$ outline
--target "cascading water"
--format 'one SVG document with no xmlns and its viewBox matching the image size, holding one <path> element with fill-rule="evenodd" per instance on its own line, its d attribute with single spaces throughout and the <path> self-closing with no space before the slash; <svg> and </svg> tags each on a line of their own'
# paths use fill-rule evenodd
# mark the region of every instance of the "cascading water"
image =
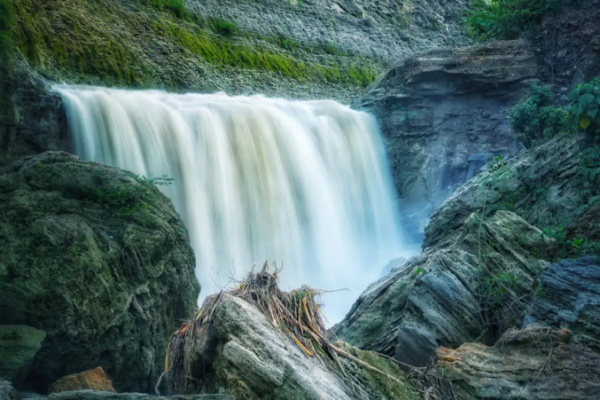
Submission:
<svg viewBox="0 0 600 400">
<path fill-rule="evenodd" d="M 398 227 L 393 192 L 387 170 L 383 148 L 374 123 L 367 114 L 352 110 L 333 101 L 294 102 L 257 96 L 247 97 L 230 97 L 226 95 L 170 94 L 158 91 L 135 91 L 73 86 L 60 86 L 67 110 L 69 123 L 78 155 L 85 159 L 118 167 L 149 177 L 165 175 L 174 178 L 174 185 L 160 187 L 173 201 L 189 229 L 191 241 L 196 254 L 198 277 L 202 286 L 202 297 L 217 291 L 227 284 L 233 273 L 239 279 L 256 263 L 258 268 L 266 260 L 274 260 L 284 267 L 280 275 L 283 288 L 295 288 L 305 284 L 318 289 L 351 289 L 328 294 L 324 298 L 326 315 L 332 322 L 339 321 L 365 287 L 380 277 L 381 267 L 404 252 Z"/>
</svg>

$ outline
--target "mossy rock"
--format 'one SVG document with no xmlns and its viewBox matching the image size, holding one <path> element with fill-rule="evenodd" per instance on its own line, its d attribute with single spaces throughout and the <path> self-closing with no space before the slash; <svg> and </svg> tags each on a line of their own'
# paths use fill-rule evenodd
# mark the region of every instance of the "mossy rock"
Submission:
<svg viewBox="0 0 600 400">
<path fill-rule="evenodd" d="M 27 375 L 29 368 L 34 357 L 41 347 L 42 342 L 46 336 L 46 332 L 24 325 L 0 325 L 0 355 L 0 377 L 9 379 L 16 385 L 21 384 Z"/>
<path fill-rule="evenodd" d="M 199 288 L 195 275 L 195 262 L 187 231 L 171 203 L 158 189 L 122 170 L 84 161 L 64 152 L 47 152 L 12 164 L 0 170 L 0 294 L 0 324 L 26 324 L 47 332 L 47 336 L 32 366 L 28 379 L 43 390 L 62 376 L 102 366 L 119 391 L 150 391 L 161 372 L 168 338 L 181 319 L 191 315 L 197 303 Z"/>
</svg>

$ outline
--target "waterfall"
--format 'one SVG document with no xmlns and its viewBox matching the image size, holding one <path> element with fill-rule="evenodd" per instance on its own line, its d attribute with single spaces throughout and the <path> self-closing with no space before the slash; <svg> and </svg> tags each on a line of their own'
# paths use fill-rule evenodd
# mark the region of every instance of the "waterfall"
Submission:
<svg viewBox="0 0 600 400">
<path fill-rule="evenodd" d="M 331 101 L 289 101 L 258 96 L 230 97 L 224 94 L 171 94 L 159 91 L 136 91 L 76 86 L 57 86 L 66 106 L 69 124 L 77 154 L 84 159 L 122 168 L 147 177 L 168 176 L 174 179 L 173 185 L 160 188 L 170 197 L 188 228 L 197 263 L 196 272 L 202 286 L 202 298 L 227 285 L 230 277 L 242 278 L 256 262 L 258 269 L 265 260 L 276 261 L 283 269 L 280 275 L 282 289 L 297 288 L 304 284 L 325 290 L 351 289 L 323 295 L 325 313 L 332 322 L 339 321 L 365 287 L 379 278 L 383 266 L 390 260 L 404 254 L 394 201 L 394 195 L 383 146 L 374 122 L 369 115 Z"/>
</svg>

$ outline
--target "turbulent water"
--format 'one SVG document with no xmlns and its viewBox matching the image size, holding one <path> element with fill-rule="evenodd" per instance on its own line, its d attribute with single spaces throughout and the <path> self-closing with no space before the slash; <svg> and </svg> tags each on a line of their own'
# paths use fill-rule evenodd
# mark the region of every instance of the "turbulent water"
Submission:
<svg viewBox="0 0 600 400">
<path fill-rule="evenodd" d="M 281 273 L 282 287 L 288 289 L 307 284 L 318 289 L 351 289 L 324 295 L 325 311 L 331 321 L 339 320 L 366 286 L 378 278 L 382 267 L 391 259 L 403 254 L 392 188 L 382 145 L 375 124 L 369 116 L 332 101 L 295 102 L 261 97 L 229 97 L 223 94 L 207 95 L 190 94 L 179 95 L 156 91 L 131 91 L 89 87 L 63 86 L 56 88 L 62 93 L 67 109 L 69 123 L 78 155 L 85 159 L 119 167 L 149 177 L 167 175 L 174 179 L 174 185 L 160 187 L 172 200 L 188 227 L 197 262 L 197 275 L 202 286 L 202 297 L 229 285 L 231 277 L 241 278 L 256 263 L 258 268 L 265 260 L 275 261 L 284 268 Z"/>
</svg>

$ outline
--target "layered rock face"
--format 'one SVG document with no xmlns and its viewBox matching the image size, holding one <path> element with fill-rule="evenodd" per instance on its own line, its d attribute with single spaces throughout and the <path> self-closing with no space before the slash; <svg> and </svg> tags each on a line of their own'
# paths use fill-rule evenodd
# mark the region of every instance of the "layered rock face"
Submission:
<svg viewBox="0 0 600 400">
<path fill-rule="evenodd" d="M 539 286 L 528 310 L 524 325 L 539 324 L 550 327 L 554 329 L 567 329 L 573 334 L 573 342 L 586 346 L 600 354 L 600 259 L 593 257 L 586 257 L 578 259 L 567 259 L 551 265 L 539 278 Z"/>
<path fill-rule="evenodd" d="M 492 348 L 478 343 L 464 345 L 456 350 L 441 349 L 437 352 L 440 358 L 435 370 L 449 379 L 456 393 L 469 400 L 495 399 L 500 400 L 541 400 L 546 399 L 569 400 L 584 400 L 596 398 L 600 389 L 600 355 L 583 346 L 573 343 L 568 330 L 555 330 L 537 325 L 533 325 L 521 331 L 508 331 Z"/>
<path fill-rule="evenodd" d="M 414 366 L 426 366 L 439 346 L 455 347 L 476 339 L 491 343 L 496 337 L 496 331 L 509 326 L 520 325 L 526 310 L 525 302 L 509 300 L 504 304 L 495 304 L 496 300 L 503 302 L 500 285 L 495 290 L 489 291 L 490 282 L 505 280 L 510 281 L 508 287 L 515 299 L 526 295 L 533 290 L 536 277 L 544 270 L 548 263 L 530 256 L 533 249 L 544 249 L 552 244 L 540 231 L 513 213 L 506 211 L 499 211 L 486 221 L 473 214 L 462 222 L 461 227 L 454 230 L 452 240 L 443 247 L 433 249 L 411 260 L 398 270 L 372 285 L 362 294 L 344 320 L 332 329 L 333 334 L 353 345 L 392 356 L 404 363 Z M 513 302 L 510 313 L 501 309 Z M 503 316 L 499 322 L 494 320 L 493 313 Z"/>
<path fill-rule="evenodd" d="M 168 338 L 182 319 L 192 314 L 197 302 L 199 286 L 194 273 L 195 263 L 187 232 L 170 201 L 148 182 L 117 169 L 83 161 L 74 156 L 60 152 L 48 152 L 13 163 L 0 171 L 0 324 L 25 324 L 46 331 L 47 336 L 34 360 L 27 380 L 43 390 L 60 377 L 102 366 L 114 383 L 116 390 L 143 391 L 152 388 L 162 368 Z"/>
<path fill-rule="evenodd" d="M 489 309 L 489 287 L 495 287 L 525 300 L 540 288 L 535 314 L 532 308 L 531 315 L 554 313 L 556 321 L 548 324 L 553 327 L 574 329 L 581 321 L 589 331 L 587 335 L 594 337 L 596 330 L 593 320 L 596 314 L 594 303 L 595 269 L 574 266 L 557 275 L 560 267 L 555 267 L 541 278 L 541 287 L 536 280 L 549 263 L 541 258 L 555 258 L 557 246 L 566 245 L 573 249 L 572 238 L 584 238 L 591 246 L 599 239 L 598 232 L 597 176 L 584 175 L 586 150 L 591 148 L 583 136 L 556 138 L 537 148 L 523 152 L 506 164 L 493 165 L 459 189 L 435 212 L 427 229 L 423 255 L 410 260 L 405 266 L 374 284 L 362 294 L 344 321 L 333 330 L 339 337 L 358 347 L 379 351 L 412 365 L 424 365 L 438 346 L 455 347 L 474 340 L 492 343 L 498 336 L 483 327 L 495 326 L 501 333 L 505 328 L 522 326 L 528 303 L 503 299 L 491 309 L 496 313 L 509 303 L 514 310 L 509 318 L 498 324 L 486 319 Z M 556 286 L 557 296 L 566 304 L 550 307 L 544 305 L 545 279 L 550 287 Z M 567 237 L 553 239 L 539 230 L 559 225 Z M 576 288 L 585 280 L 590 285 L 587 292 Z M 572 289 L 563 289 L 564 282 L 574 282 Z M 557 324 L 564 319 L 571 320 L 571 325 Z M 575 318 L 574 310 L 581 312 L 581 317 Z"/>
<path fill-rule="evenodd" d="M 494 156 L 515 154 L 519 149 L 508 122 L 508 110 L 525 96 L 538 71 L 536 60 L 528 44 L 523 41 L 507 41 L 453 50 L 445 49 L 434 50 L 404 59 L 377 80 L 354 106 L 372 113 L 378 121 L 387 144 L 388 156 L 396 186 L 399 192 L 406 232 L 422 232 L 422 220 L 427 219 L 435 206 L 439 204 L 459 186 L 471 178 Z"/>
<path fill-rule="evenodd" d="M 555 90 L 566 98 L 571 88 L 577 84 L 588 82 L 591 78 L 600 76 L 600 27 L 597 22 L 600 17 L 600 3 L 596 0 L 582 0 L 577 2 L 569 1 L 563 2 L 562 7 L 544 18 L 539 28 L 533 37 L 534 42 L 542 61 L 544 80 L 555 85 Z"/>
</svg>

